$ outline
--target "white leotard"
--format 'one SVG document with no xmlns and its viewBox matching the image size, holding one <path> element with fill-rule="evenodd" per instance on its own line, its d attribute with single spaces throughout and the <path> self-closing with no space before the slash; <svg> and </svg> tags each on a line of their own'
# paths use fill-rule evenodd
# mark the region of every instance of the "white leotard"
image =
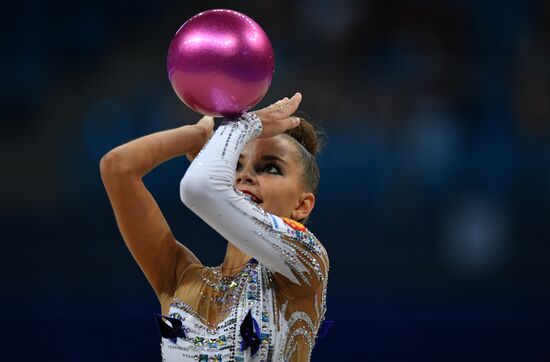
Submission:
<svg viewBox="0 0 550 362">
<path fill-rule="evenodd" d="M 169 315 L 182 321 L 186 336 L 172 340 L 162 338 L 163 358 L 167 361 L 308 361 L 320 325 L 324 318 L 326 307 L 325 297 L 329 264 L 327 252 L 313 234 L 299 223 L 268 213 L 242 193 L 234 188 L 236 167 L 239 156 L 245 144 L 262 132 L 261 121 L 254 114 L 246 114 L 237 120 L 224 121 L 189 167 L 180 184 L 180 195 L 184 204 L 221 235 L 243 252 L 253 257 L 231 286 L 225 285 L 222 289 L 228 289 L 218 297 L 207 297 L 200 303 L 215 303 L 214 299 L 223 297 L 222 308 L 225 312 L 215 325 L 208 325 L 206 317 L 196 310 L 206 305 L 198 303 L 195 308 L 178 298 L 173 299 Z M 211 281 L 220 270 L 198 265 L 187 272 L 186 283 L 202 285 L 203 290 L 221 288 Z M 241 350 L 241 325 L 249 312 L 257 325 L 261 345 L 253 355 L 251 347 Z M 182 295 L 187 290 L 183 284 Z"/>
</svg>

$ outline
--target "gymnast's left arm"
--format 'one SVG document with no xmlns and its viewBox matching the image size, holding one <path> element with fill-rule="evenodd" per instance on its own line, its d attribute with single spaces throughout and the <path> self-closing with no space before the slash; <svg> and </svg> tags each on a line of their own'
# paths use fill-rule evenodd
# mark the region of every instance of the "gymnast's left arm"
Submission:
<svg viewBox="0 0 550 362">
<path fill-rule="evenodd" d="M 236 120 L 224 121 L 192 163 L 180 183 L 180 195 L 184 204 L 226 239 L 246 254 L 255 258 L 273 272 L 278 272 L 294 283 L 314 287 L 324 280 L 328 267 L 328 259 L 322 246 L 307 229 L 293 228 L 292 221 L 276 216 L 265 211 L 234 188 L 236 163 L 240 154 L 247 142 L 256 137 L 271 137 L 297 125 L 291 116 L 297 108 L 302 95 L 297 95 L 288 100 L 281 101 L 284 105 L 263 113 L 258 111 L 262 119 L 250 112 Z"/>
</svg>

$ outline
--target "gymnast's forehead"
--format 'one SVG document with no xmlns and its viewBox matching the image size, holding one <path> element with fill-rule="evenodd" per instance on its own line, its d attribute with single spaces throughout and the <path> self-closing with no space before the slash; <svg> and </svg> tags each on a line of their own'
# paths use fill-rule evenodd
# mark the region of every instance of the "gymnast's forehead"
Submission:
<svg viewBox="0 0 550 362">
<path fill-rule="evenodd" d="M 262 139 L 258 138 L 251 141 L 246 145 L 240 155 L 240 159 L 249 159 L 264 158 L 267 156 L 272 156 L 281 159 L 282 161 L 289 162 L 293 159 L 296 152 L 294 147 L 292 147 L 288 139 L 279 135 L 279 136 Z"/>
</svg>

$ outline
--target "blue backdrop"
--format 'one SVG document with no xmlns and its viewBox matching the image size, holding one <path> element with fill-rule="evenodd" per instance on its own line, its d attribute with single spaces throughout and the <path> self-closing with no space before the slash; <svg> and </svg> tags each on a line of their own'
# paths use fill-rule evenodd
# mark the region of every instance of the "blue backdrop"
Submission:
<svg viewBox="0 0 550 362">
<path fill-rule="evenodd" d="M 326 130 L 327 144 L 320 157 L 321 181 L 317 206 L 308 226 L 327 247 L 331 261 L 326 318 L 336 322 L 326 337 L 317 341 L 312 361 L 550 361 L 550 225 L 550 7 L 548 1 L 331 0 L 202 2 L 150 1 L 88 1 L 72 2 L 27 0 L 11 4 L 2 14 L 2 33 L 0 153 L 2 160 L 0 219 L 3 250 L 0 297 L 2 361 L 160 361 L 159 338 L 153 315 L 160 308 L 153 292 L 122 241 L 100 179 L 98 161 L 109 149 L 142 135 L 195 122 L 199 116 L 186 109 L 173 92 L 166 76 L 166 54 L 171 37 L 186 19 L 203 10 L 229 7 L 253 17 L 271 37 L 276 57 L 276 72 L 269 92 L 259 107 L 300 90 L 305 95 L 301 109 Z M 146 184 L 159 203 L 176 236 L 206 264 L 216 265 L 222 262 L 226 243 L 179 202 L 178 184 L 189 163 L 181 157 L 165 163 L 145 177 Z"/>
</svg>

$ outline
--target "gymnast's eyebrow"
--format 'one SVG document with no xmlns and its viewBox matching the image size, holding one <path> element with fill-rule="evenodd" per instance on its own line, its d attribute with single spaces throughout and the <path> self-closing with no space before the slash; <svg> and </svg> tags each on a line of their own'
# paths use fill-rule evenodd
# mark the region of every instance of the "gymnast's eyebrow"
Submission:
<svg viewBox="0 0 550 362">
<path fill-rule="evenodd" d="M 263 160 L 270 161 L 278 161 L 285 164 L 287 164 L 289 163 L 282 158 L 276 155 L 264 155 L 260 158 Z M 239 156 L 239 160 L 244 157 L 244 153 Z"/>
<path fill-rule="evenodd" d="M 262 160 L 273 161 L 277 161 L 281 162 L 285 164 L 287 164 L 287 162 L 282 158 L 278 156 L 274 155 L 264 155 L 263 157 L 262 155 Z"/>
</svg>

